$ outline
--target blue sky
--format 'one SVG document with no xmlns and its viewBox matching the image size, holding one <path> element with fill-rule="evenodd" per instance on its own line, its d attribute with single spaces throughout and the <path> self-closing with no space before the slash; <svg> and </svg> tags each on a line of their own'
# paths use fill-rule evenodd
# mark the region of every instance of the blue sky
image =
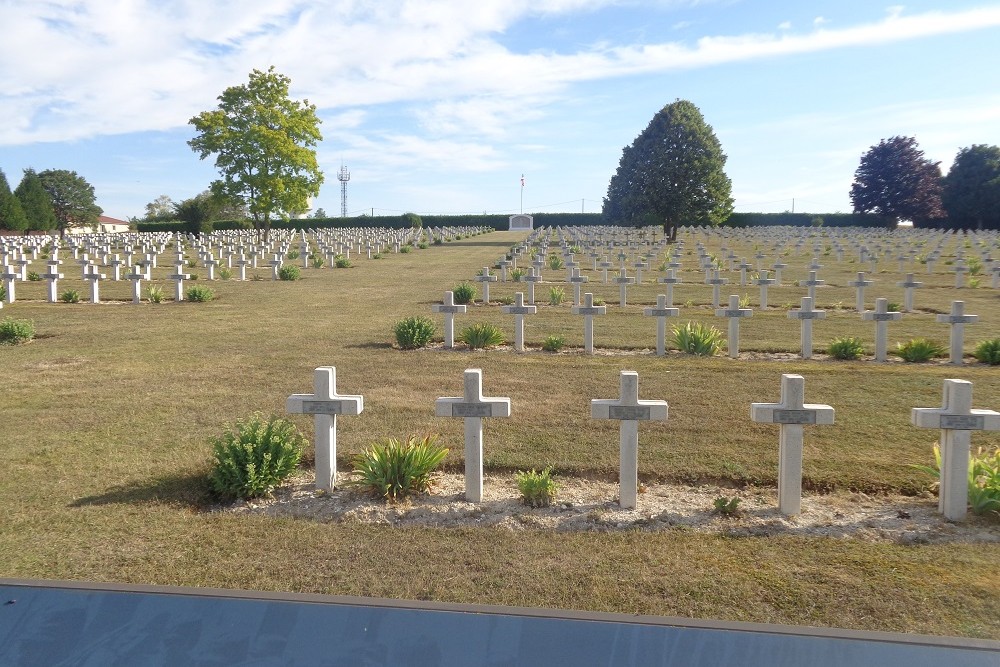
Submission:
<svg viewBox="0 0 1000 667">
<path fill-rule="evenodd" d="M 339 215 L 340 192 L 336 174 L 342 162 L 349 168 L 348 214 L 511 213 L 525 212 L 597 211 L 622 152 L 661 107 L 679 98 L 694 101 L 721 140 L 738 211 L 827 211 L 850 211 L 848 190 L 861 154 L 884 137 L 914 135 L 927 156 L 947 171 L 959 147 L 1000 143 L 1000 3 L 954 1 L 891 5 L 859 0 L 808 2 L 752 0 L 383 0 L 131 0 L 0 0 L 0 21 L 7 29 L 0 45 L 0 166 L 14 188 L 25 167 L 75 170 L 95 186 L 98 203 L 112 217 L 142 216 L 146 203 L 165 193 L 177 202 L 204 190 L 217 175 L 211 159 L 201 161 L 185 142 L 193 136 L 189 118 L 214 106 L 225 87 L 244 84 L 251 69 L 273 66 L 292 79 L 291 96 L 317 104 L 324 139 L 316 151 L 327 179 L 314 206 Z"/>
</svg>

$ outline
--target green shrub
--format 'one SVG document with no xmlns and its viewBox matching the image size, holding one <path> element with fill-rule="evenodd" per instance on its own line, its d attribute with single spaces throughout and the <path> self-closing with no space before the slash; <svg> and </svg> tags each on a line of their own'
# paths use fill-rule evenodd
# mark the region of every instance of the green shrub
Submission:
<svg viewBox="0 0 1000 667">
<path fill-rule="evenodd" d="M 399 252 L 402 254 L 406 254 L 411 252 L 412 250 L 412 246 L 408 244 L 406 245 L 401 246 Z"/>
<path fill-rule="evenodd" d="M 435 244 L 433 245 L 443 245 L 444 240 L 440 237 L 434 239 L 433 243 Z"/>
<path fill-rule="evenodd" d="M 542 350 L 550 352 L 558 352 L 565 346 L 565 337 L 560 335 L 549 335 L 542 341 Z"/>
<path fill-rule="evenodd" d="M 736 516 L 739 512 L 739 505 L 741 500 L 737 495 L 731 498 L 724 496 L 714 498 L 713 505 L 716 511 L 725 516 Z"/>
<path fill-rule="evenodd" d="M 827 351 L 829 355 L 837 359 L 844 360 L 854 360 L 859 358 L 864 352 L 864 346 L 860 338 L 854 337 L 840 337 L 833 340 L 828 347 Z"/>
<path fill-rule="evenodd" d="M 211 301 L 214 297 L 214 292 L 206 286 L 200 285 L 190 287 L 186 292 L 186 299 L 193 302 L 206 302 Z"/>
<path fill-rule="evenodd" d="M 945 352 L 944 346 L 935 341 L 920 337 L 909 340 L 905 343 L 897 343 L 896 353 L 906 362 L 925 362 L 937 357 L 943 356 Z"/>
<path fill-rule="evenodd" d="M 412 229 L 421 229 L 423 226 L 421 217 L 415 213 L 407 212 L 401 216 L 404 224 L 408 225 Z"/>
<path fill-rule="evenodd" d="M 514 303 L 514 299 L 513 295 L 503 295 L 496 301 L 502 305 L 511 305 Z"/>
<path fill-rule="evenodd" d="M 472 303 L 476 295 L 476 289 L 471 283 L 464 281 L 453 288 L 453 295 L 454 303 L 460 305 L 466 305 Z"/>
<path fill-rule="evenodd" d="M 401 320 L 394 325 L 394 333 L 397 344 L 403 349 L 414 349 L 426 346 L 433 336 L 436 329 L 434 322 L 425 316 L 415 316 Z"/>
<path fill-rule="evenodd" d="M 37 272 L 33 271 L 29 271 L 27 274 L 27 280 L 34 282 L 41 281 L 41 276 Z"/>
<path fill-rule="evenodd" d="M 25 319 L 16 319 L 8 317 L 0 321 L 0 345 L 15 345 L 28 342 L 34 338 L 35 334 L 35 329 L 33 321 Z"/>
<path fill-rule="evenodd" d="M 549 288 L 549 304 L 553 306 L 557 306 L 561 304 L 565 297 L 565 288 L 554 286 Z"/>
<path fill-rule="evenodd" d="M 232 277 L 233 273 L 231 269 L 225 267 L 219 268 L 219 278 L 224 281 L 229 281 Z"/>
<path fill-rule="evenodd" d="M 554 499 L 559 486 L 553 481 L 551 468 L 547 468 L 539 472 L 533 470 L 516 472 L 515 477 L 521 497 L 523 503 L 533 508 L 542 507 L 548 507 Z"/>
<path fill-rule="evenodd" d="M 319 269 L 323 268 L 326 264 L 325 260 L 322 256 L 318 255 L 314 255 L 311 259 L 311 264 L 312 268 Z"/>
<path fill-rule="evenodd" d="M 160 286 L 150 285 L 147 289 L 147 296 L 148 300 L 152 303 L 161 303 L 165 297 L 163 289 Z"/>
<path fill-rule="evenodd" d="M 510 275 L 512 281 L 517 282 L 521 282 L 523 277 L 528 273 L 522 268 L 518 267 L 511 270 Z"/>
<path fill-rule="evenodd" d="M 549 269 L 554 270 L 558 270 L 564 268 L 564 262 L 559 256 L 555 255 L 549 255 L 547 262 Z"/>
<path fill-rule="evenodd" d="M 447 455 L 448 449 L 438 445 L 436 436 L 426 436 L 422 438 L 410 435 L 404 443 L 392 438 L 373 444 L 355 458 L 354 473 L 360 477 L 351 484 L 365 489 L 377 497 L 395 501 L 414 493 L 426 492 L 432 484 L 430 477 Z"/>
<path fill-rule="evenodd" d="M 266 419 L 259 413 L 255 413 L 245 420 L 240 420 L 220 437 L 212 438 L 214 462 L 209 478 L 211 487 L 218 495 L 228 498 L 253 498 L 267 495 L 294 471 L 300 460 L 305 439 L 292 422 L 273 416 Z"/>
<path fill-rule="evenodd" d="M 339 269 L 344 268 L 350 268 L 353 266 L 350 260 L 344 256 L 339 254 L 335 256 L 334 265 L 336 266 L 334 267 Z"/>
<path fill-rule="evenodd" d="M 280 267 L 278 271 L 278 276 L 280 280 L 287 281 L 293 281 L 301 279 L 301 270 L 297 265 L 285 264 Z"/>
<path fill-rule="evenodd" d="M 428 249 L 429 245 L 425 242 L 421 242 L 419 243 L 418 243 L 417 247 L 422 250 Z"/>
<path fill-rule="evenodd" d="M 902 312 L 902 305 L 897 302 L 887 302 L 887 312 Z"/>
<path fill-rule="evenodd" d="M 69 289 L 63 292 L 59 297 L 62 302 L 69 303 L 78 303 L 80 300 L 80 293 L 76 290 Z"/>
<path fill-rule="evenodd" d="M 487 322 L 481 322 L 469 326 L 462 331 L 458 339 L 465 343 L 472 349 L 487 349 L 504 344 L 505 340 L 503 333 L 497 326 Z"/>
<path fill-rule="evenodd" d="M 976 347 L 973 354 L 978 361 L 991 365 L 1000 365 L 1000 338 L 993 338 L 979 343 Z"/>
<path fill-rule="evenodd" d="M 288 260 L 294 260 L 299 259 L 300 255 L 299 251 L 294 249 L 290 249 L 286 256 Z"/>
<path fill-rule="evenodd" d="M 703 356 L 713 356 L 720 350 L 724 339 L 723 333 L 715 327 L 691 321 L 673 326 L 673 337 L 675 346 L 682 352 Z"/>
<path fill-rule="evenodd" d="M 0 301 L 6 300 L 7 296 L 7 291 L 5 286 L 4 285 L 0 285 Z"/>
<path fill-rule="evenodd" d="M 977 514 L 984 514 L 988 512 L 1000 514 L 1000 448 L 996 448 L 991 452 L 981 447 L 969 457 L 968 490 L 969 503 L 973 512 Z M 933 449 L 935 463 L 934 467 L 922 465 L 912 465 L 912 467 L 927 473 L 940 480 L 941 456 L 939 446 L 935 445 Z"/>
<path fill-rule="evenodd" d="M 983 265 L 981 261 L 978 257 L 972 256 L 967 261 L 967 265 L 968 271 L 970 276 L 976 276 L 982 274 Z"/>
</svg>

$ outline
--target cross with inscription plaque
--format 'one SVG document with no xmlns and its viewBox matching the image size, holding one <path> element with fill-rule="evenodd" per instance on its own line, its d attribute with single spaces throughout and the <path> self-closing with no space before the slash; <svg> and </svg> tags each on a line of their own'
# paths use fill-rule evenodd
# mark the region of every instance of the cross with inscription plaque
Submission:
<svg viewBox="0 0 1000 667">
<path fill-rule="evenodd" d="M 580 304 L 581 285 L 588 282 L 589 280 L 588 276 L 580 275 L 580 268 L 572 268 L 570 276 L 568 280 L 573 285 L 574 301 L 574 305 L 579 306 Z"/>
<path fill-rule="evenodd" d="M 730 295 L 728 308 L 720 308 L 715 311 L 715 316 L 728 318 L 728 337 L 727 342 L 728 356 L 731 358 L 738 358 L 739 354 L 739 339 L 740 319 L 752 317 L 753 311 L 750 309 L 740 308 L 739 302 L 741 298 L 737 295 Z"/>
<path fill-rule="evenodd" d="M 754 284 L 759 286 L 760 290 L 760 308 L 765 311 L 768 307 L 768 287 L 775 284 L 777 281 L 768 277 L 768 273 L 765 269 L 760 272 L 760 277 L 752 281 Z"/>
<path fill-rule="evenodd" d="M 887 327 L 888 321 L 900 320 L 902 317 L 902 313 L 888 311 L 888 301 L 884 298 L 878 298 L 876 301 L 876 307 L 875 311 L 865 311 L 862 315 L 863 320 L 875 321 L 876 329 L 875 360 L 881 362 L 886 361 L 887 355 Z"/>
<path fill-rule="evenodd" d="M 711 278 L 706 278 L 705 283 L 711 285 L 713 289 L 712 294 L 712 307 L 716 309 L 720 308 L 720 286 L 729 283 L 728 279 L 720 277 L 718 269 L 714 269 Z"/>
<path fill-rule="evenodd" d="M 435 402 L 435 417 L 464 417 L 464 446 L 466 499 L 472 502 L 481 502 L 483 493 L 483 434 L 482 419 L 488 417 L 509 417 L 511 413 L 511 400 L 506 397 L 484 397 L 482 393 L 482 369 L 466 369 L 463 377 L 464 397 L 440 397 Z"/>
<path fill-rule="evenodd" d="M 483 304 L 489 304 L 490 300 L 489 289 L 491 282 L 497 282 L 498 278 L 494 275 L 491 275 L 489 271 L 489 267 L 483 267 L 482 272 L 474 278 L 475 281 L 482 283 L 483 297 Z"/>
<path fill-rule="evenodd" d="M 591 418 L 617 420 L 620 424 L 620 480 L 619 505 L 625 509 L 635 509 L 637 504 L 638 484 L 637 474 L 638 466 L 638 421 L 652 420 L 663 421 L 668 420 L 668 403 L 663 400 L 638 400 L 638 373 L 634 371 L 620 371 L 620 397 L 616 399 L 591 399 Z"/>
<path fill-rule="evenodd" d="M 904 310 L 907 312 L 913 312 L 914 308 L 914 290 L 922 287 L 923 283 L 914 279 L 914 273 L 907 273 L 904 280 L 896 284 L 904 289 Z"/>
<path fill-rule="evenodd" d="M 803 425 L 829 425 L 834 423 L 834 408 L 828 405 L 804 403 L 804 377 L 796 374 L 783 374 L 781 380 L 781 403 L 751 403 L 751 418 L 753 422 L 779 424 L 779 446 L 778 487 L 779 509 L 785 515 L 798 515 L 801 509 L 801 494 Z"/>
<path fill-rule="evenodd" d="M 515 317 L 515 350 L 518 352 L 524 352 L 524 315 L 537 313 L 537 307 L 533 305 L 526 305 L 524 302 L 524 294 L 518 291 L 514 296 L 514 302 L 512 305 L 502 306 L 501 311 L 506 314 L 513 314 Z"/>
<path fill-rule="evenodd" d="M 819 286 L 825 285 L 825 281 L 818 279 L 816 270 L 809 271 L 809 280 L 799 281 L 799 286 L 806 286 L 808 291 L 807 295 L 815 301 L 816 287 Z"/>
<path fill-rule="evenodd" d="M 606 312 L 606 306 L 594 306 L 593 293 L 586 293 L 584 296 L 584 302 L 582 306 L 573 306 L 571 309 L 572 314 L 584 316 L 584 345 L 586 354 L 593 354 L 594 349 L 593 342 L 593 315 L 604 315 Z"/>
<path fill-rule="evenodd" d="M 813 309 L 813 299 L 809 297 L 801 297 L 801 305 L 799 310 L 789 310 L 787 316 L 791 319 L 800 319 L 800 343 L 801 355 L 803 359 L 810 359 L 812 356 L 812 321 L 815 319 L 824 319 L 826 316 L 826 311 Z"/>
<path fill-rule="evenodd" d="M 854 281 L 849 281 L 848 286 L 856 288 L 856 312 L 861 313 L 865 312 L 864 297 L 865 288 L 874 284 L 874 281 L 865 279 L 865 272 L 857 272 L 857 279 Z"/>
<path fill-rule="evenodd" d="M 964 324 L 978 322 L 978 315 L 970 315 L 964 314 L 964 301 L 952 301 L 951 313 L 947 314 L 939 314 L 935 317 L 937 322 L 950 324 L 950 363 L 959 365 L 963 363 L 964 329 Z"/>
<path fill-rule="evenodd" d="M 535 301 L 534 291 L 535 283 L 542 282 L 542 278 L 536 267 L 532 266 L 528 274 L 522 278 L 527 283 L 528 303 L 533 305 Z"/>
<path fill-rule="evenodd" d="M 918 427 L 940 429 L 940 471 L 939 510 L 947 519 L 955 521 L 963 519 L 967 511 L 969 463 L 971 444 L 971 431 L 1000 431 L 1000 412 L 972 408 L 972 382 L 958 379 L 945 379 L 942 408 L 912 408 L 911 413 L 911 423 Z"/>
<path fill-rule="evenodd" d="M 656 279 L 658 283 L 666 285 L 666 299 L 665 306 L 669 308 L 673 307 L 673 288 L 675 284 L 679 284 L 682 282 L 681 278 L 677 277 L 675 268 L 667 268 L 667 276 Z"/>
<path fill-rule="evenodd" d="M 665 353 L 666 321 L 667 317 L 677 316 L 680 313 L 678 308 L 668 306 L 667 296 L 662 294 L 657 296 L 657 304 L 655 308 L 644 308 L 643 312 L 644 316 L 651 317 L 657 317 L 657 343 L 656 354 L 662 357 Z"/>
<path fill-rule="evenodd" d="M 328 492 L 335 488 L 336 480 L 336 415 L 359 415 L 363 410 L 363 397 L 359 395 L 339 395 L 336 391 L 336 367 L 319 367 L 314 370 L 314 394 L 293 394 L 286 399 L 286 411 L 295 414 L 314 414 L 316 486 L 317 490 Z"/>
<path fill-rule="evenodd" d="M 450 349 L 454 347 L 454 318 L 455 314 L 467 312 L 467 306 L 455 304 L 453 291 L 446 291 L 444 294 L 444 302 L 441 304 L 432 304 L 432 311 L 444 314 L 445 326 L 445 348 Z"/>
</svg>

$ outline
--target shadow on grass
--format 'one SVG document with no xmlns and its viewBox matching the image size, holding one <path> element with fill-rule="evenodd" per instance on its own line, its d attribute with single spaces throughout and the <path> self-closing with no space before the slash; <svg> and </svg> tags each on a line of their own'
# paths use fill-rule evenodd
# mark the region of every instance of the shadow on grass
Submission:
<svg viewBox="0 0 1000 667">
<path fill-rule="evenodd" d="M 140 480 L 112 487 L 102 494 L 80 498 L 69 504 L 70 507 L 80 507 L 119 504 L 162 504 L 199 510 L 205 509 L 213 502 L 206 474 L 202 473 L 188 473 L 161 476 L 150 480 Z"/>
<path fill-rule="evenodd" d="M 390 349 L 393 347 L 391 343 L 387 342 L 369 342 L 365 343 L 344 344 L 344 347 L 354 349 Z"/>
</svg>

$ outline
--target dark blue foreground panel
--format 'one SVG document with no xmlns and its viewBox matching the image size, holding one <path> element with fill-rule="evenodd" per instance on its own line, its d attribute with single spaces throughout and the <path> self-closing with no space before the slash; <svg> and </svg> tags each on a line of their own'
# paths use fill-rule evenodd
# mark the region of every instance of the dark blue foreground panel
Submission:
<svg viewBox="0 0 1000 667">
<path fill-rule="evenodd" d="M 311 595 L 287 595 L 228 591 L 0 580 L 0 665 L 91 665 L 95 666 L 180 665 L 190 666 L 267 665 L 340 666 L 391 665 L 485 667 L 516 665 L 628 666 L 633 665 L 812 667 L 895 665 L 907 667 L 990 667 L 1000 664 L 1000 642 L 743 624 L 512 608 L 429 604 Z"/>
</svg>

